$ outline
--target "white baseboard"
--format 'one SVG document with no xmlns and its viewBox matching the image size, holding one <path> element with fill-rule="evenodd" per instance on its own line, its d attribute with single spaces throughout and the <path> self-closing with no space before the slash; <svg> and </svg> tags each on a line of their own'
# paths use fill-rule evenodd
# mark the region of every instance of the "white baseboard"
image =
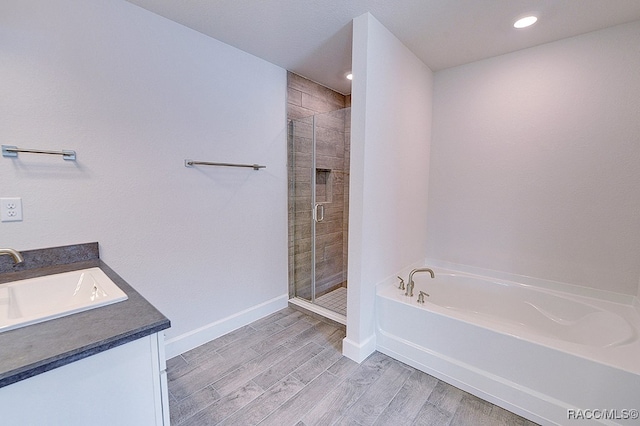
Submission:
<svg viewBox="0 0 640 426">
<path fill-rule="evenodd" d="M 343 355 L 360 364 L 363 361 L 376 350 L 376 334 L 372 335 L 361 343 L 355 342 L 347 338 L 343 339 Z"/>
<path fill-rule="evenodd" d="M 278 311 L 287 307 L 289 296 L 285 294 L 249 308 L 237 313 L 181 335 L 166 340 L 165 349 L 167 360 L 188 351 L 259 319 Z"/>
</svg>

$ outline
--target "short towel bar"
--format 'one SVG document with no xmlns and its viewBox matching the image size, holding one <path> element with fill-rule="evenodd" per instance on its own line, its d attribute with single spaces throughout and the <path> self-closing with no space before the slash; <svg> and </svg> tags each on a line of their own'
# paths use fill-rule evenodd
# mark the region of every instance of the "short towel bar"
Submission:
<svg viewBox="0 0 640 426">
<path fill-rule="evenodd" d="M 17 157 L 19 152 L 26 153 L 46 154 L 53 155 L 61 155 L 64 160 L 69 160 L 76 161 L 76 152 L 72 150 L 53 151 L 45 150 L 29 149 L 17 148 L 16 146 L 2 145 L 2 153 L 3 157 Z"/>
</svg>

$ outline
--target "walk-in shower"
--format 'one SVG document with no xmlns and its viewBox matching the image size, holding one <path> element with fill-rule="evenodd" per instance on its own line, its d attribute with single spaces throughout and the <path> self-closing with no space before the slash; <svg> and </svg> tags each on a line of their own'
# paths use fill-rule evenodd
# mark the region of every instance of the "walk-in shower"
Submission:
<svg viewBox="0 0 640 426">
<path fill-rule="evenodd" d="M 291 301 L 341 322 L 346 319 L 347 254 L 350 126 L 350 108 L 340 110 L 289 121 L 289 273 Z"/>
</svg>

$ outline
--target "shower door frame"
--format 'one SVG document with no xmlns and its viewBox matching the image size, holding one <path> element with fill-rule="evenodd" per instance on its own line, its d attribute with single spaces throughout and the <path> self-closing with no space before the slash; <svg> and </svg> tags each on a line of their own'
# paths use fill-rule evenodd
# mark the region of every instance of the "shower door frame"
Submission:
<svg viewBox="0 0 640 426">
<path fill-rule="evenodd" d="M 316 249 L 317 239 L 317 222 L 318 224 L 317 211 L 318 207 L 317 200 L 317 175 L 316 171 L 317 165 L 317 160 L 316 129 L 316 115 L 314 114 L 312 118 L 312 137 L 311 160 L 310 176 L 311 188 L 311 212 L 312 216 L 311 221 L 311 270 L 310 274 L 311 278 L 311 303 L 315 305 L 316 293 L 316 274 L 317 270 L 316 259 L 317 247 Z M 324 218 L 324 206 L 323 208 L 323 220 Z"/>
<path fill-rule="evenodd" d="M 308 171 L 310 182 L 310 193 L 311 197 L 309 206 L 311 214 L 310 224 L 311 228 L 310 243 L 310 271 L 309 275 L 310 279 L 310 297 L 308 299 L 299 295 L 298 290 L 294 263 L 294 275 L 292 278 L 294 281 L 294 296 L 315 304 L 316 294 L 316 278 L 317 269 L 316 265 L 317 243 L 317 222 L 324 220 L 324 208 L 321 204 L 317 203 L 317 179 L 316 174 L 317 162 L 316 143 L 317 145 L 316 130 L 316 114 L 305 118 L 310 118 L 311 134 L 311 162 Z M 301 122 L 304 118 L 296 120 L 292 120 L 293 126 L 293 154 L 294 198 L 296 194 L 295 170 L 299 165 L 295 158 L 296 122 Z M 318 211 L 322 208 L 322 215 L 318 219 Z M 297 237 L 295 233 L 295 222 L 294 225 L 294 245 Z M 294 221 L 299 220 L 294 215 Z"/>
</svg>

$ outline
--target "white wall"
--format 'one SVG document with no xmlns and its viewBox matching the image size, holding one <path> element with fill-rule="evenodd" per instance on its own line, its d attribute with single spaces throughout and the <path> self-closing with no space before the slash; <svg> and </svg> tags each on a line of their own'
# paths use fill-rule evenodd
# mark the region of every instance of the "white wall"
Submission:
<svg viewBox="0 0 640 426">
<path fill-rule="evenodd" d="M 438 72 L 435 76 L 428 220 L 428 257 L 449 262 L 580 285 L 630 295 L 637 295 L 640 272 L 640 184 L 640 21 Z"/>
<path fill-rule="evenodd" d="M 411 52 L 369 13 L 354 19 L 353 50 L 352 121 L 350 179 L 350 211 L 348 269 L 348 311 L 347 336 L 344 342 L 344 354 L 359 362 L 375 349 L 374 318 L 375 285 L 391 278 L 411 265 L 421 262 L 426 251 L 426 231 L 427 193 L 431 123 L 432 71 Z"/>
<path fill-rule="evenodd" d="M 174 339 L 250 308 L 277 299 L 280 306 L 287 305 L 286 71 L 280 68 L 123 1 L 75 0 L 4 0 L 0 5 L 0 134 L 1 143 L 30 148 L 77 150 L 78 162 L 65 162 L 61 158 L 20 154 L 18 159 L 0 158 L 0 197 L 14 196 L 23 198 L 24 222 L 0 223 L 0 244 L 21 250 L 98 241 L 103 259 L 173 321 L 167 338 Z M 184 168 L 185 159 L 264 164 L 267 168 L 257 172 L 250 169 Z"/>
</svg>

